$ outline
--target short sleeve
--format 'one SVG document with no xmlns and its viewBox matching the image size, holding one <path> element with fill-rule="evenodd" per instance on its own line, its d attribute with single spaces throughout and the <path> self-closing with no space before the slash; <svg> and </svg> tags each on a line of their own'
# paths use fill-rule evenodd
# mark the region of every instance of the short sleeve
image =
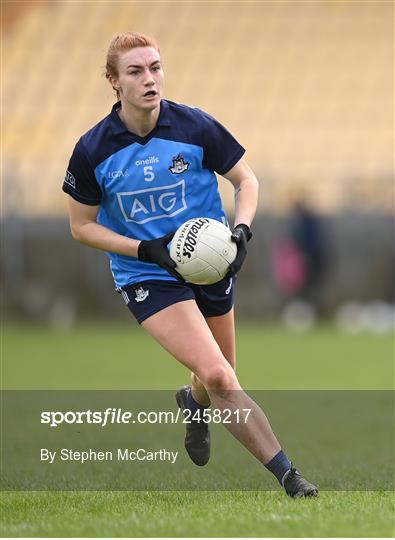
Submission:
<svg viewBox="0 0 395 540">
<path fill-rule="evenodd" d="M 245 150 L 227 129 L 223 126 L 215 119 L 207 113 L 200 111 L 202 113 L 203 129 L 203 145 L 204 151 L 203 166 L 212 170 L 221 175 L 226 174 L 241 158 L 245 152 Z"/>
<path fill-rule="evenodd" d="M 89 159 L 81 138 L 75 147 L 69 162 L 62 189 L 80 203 L 94 206 L 100 204 L 101 198 L 101 191 L 96 179 L 93 169 L 89 162 Z"/>
</svg>

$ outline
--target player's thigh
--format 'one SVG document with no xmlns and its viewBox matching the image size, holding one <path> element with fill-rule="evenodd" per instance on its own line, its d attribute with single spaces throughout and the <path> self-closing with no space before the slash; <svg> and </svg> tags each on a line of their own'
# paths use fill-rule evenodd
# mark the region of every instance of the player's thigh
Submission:
<svg viewBox="0 0 395 540">
<path fill-rule="evenodd" d="M 173 304 L 166 308 L 156 313 L 142 322 L 143 328 L 155 338 L 160 344 L 164 348 L 179 361 L 197 374 L 201 380 L 206 380 L 216 372 L 220 372 L 233 379 L 229 366 L 220 348 L 202 314 L 193 299 Z"/>
<path fill-rule="evenodd" d="M 234 308 L 231 308 L 226 314 L 212 317 L 206 317 L 206 321 L 214 338 L 218 344 L 224 356 L 231 366 L 235 369 L 236 363 L 235 327 L 234 318 Z"/>
</svg>

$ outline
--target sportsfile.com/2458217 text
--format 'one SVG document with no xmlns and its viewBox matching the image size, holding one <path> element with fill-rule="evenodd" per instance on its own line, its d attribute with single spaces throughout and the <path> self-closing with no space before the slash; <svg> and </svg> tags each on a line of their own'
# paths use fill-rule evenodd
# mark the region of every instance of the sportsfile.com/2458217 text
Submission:
<svg viewBox="0 0 395 540">
<path fill-rule="evenodd" d="M 84 411 L 42 411 L 40 420 L 41 424 L 46 424 L 50 427 L 57 427 L 62 424 L 96 424 L 101 427 L 112 424 L 175 424 L 179 422 L 186 423 L 196 422 L 211 423 L 221 423 L 225 424 L 236 423 L 247 423 L 251 410 L 250 408 L 236 409 L 199 409 L 195 412 L 188 409 L 173 411 L 142 411 L 134 412 L 117 408 L 108 408 L 103 411 L 93 411 L 89 409 Z"/>
</svg>

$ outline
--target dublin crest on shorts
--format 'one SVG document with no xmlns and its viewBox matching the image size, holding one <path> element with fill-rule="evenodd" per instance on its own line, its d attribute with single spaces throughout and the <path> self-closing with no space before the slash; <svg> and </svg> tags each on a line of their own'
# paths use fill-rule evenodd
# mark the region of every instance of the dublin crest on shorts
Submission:
<svg viewBox="0 0 395 540">
<path fill-rule="evenodd" d="M 138 302 L 142 302 L 148 297 L 149 293 L 149 291 L 148 290 L 144 290 L 142 286 L 135 289 L 135 301 Z"/>
</svg>

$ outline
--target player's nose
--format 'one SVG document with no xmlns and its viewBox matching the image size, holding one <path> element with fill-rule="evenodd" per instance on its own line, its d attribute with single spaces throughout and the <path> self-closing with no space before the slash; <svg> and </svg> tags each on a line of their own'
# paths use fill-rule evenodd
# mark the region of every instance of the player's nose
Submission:
<svg viewBox="0 0 395 540">
<path fill-rule="evenodd" d="M 144 80 L 144 85 L 151 85 L 155 84 L 155 79 L 154 81 L 153 75 L 149 69 L 146 69 L 144 73 L 144 77 L 143 82 Z"/>
</svg>

